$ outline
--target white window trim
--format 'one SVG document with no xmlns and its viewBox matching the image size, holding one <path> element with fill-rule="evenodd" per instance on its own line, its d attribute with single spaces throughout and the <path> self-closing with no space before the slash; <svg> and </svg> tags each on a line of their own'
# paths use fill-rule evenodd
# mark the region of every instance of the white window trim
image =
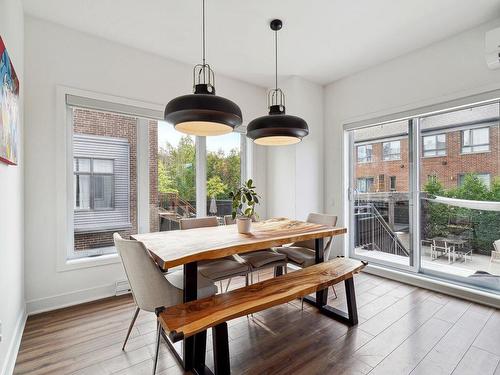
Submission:
<svg viewBox="0 0 500 375">
<path fill-rule="evenodd" d="M 362 144 L 354 141 L 351 130 L 386 124 L 393 122 L 407 120 L 441 113 L 450 112 L 464 108 L 476 107 L 492 103 L 499 102 L 500 94 L 500 84 L 478 87 L 472 90 L 461 91 L 448 96 L 442 97 L 442 101 L 438 102 L 432 98 L 421 102 L 419 106 L 409 105 L 378 112 L 356 118 L 346 118 L 343 122 L 343 138 L 341 154 L 342 174 L 342 184 L 341 201 L 343 202 L 342 209 L 345 225 L 352 227 L 354 222 L 351 216 L 351 199 L 354 193 L 350 176 L 354 174 L 355 162 L 355 155 L 350 148 L 351 144 Z M 433 286 L 438 284 L 455 288 L 455 282 L 452 278 L 426 273 L 421 273 L 420 257 L 416 257 L 418 252 L 414 251 L 414 271 L 407 266 L 397 270 L 391 269 L 392 265 L 382 262 L 378 265 L 370 265 L 366 268 L 380 269 L 386 277 L 399 280 L 391 273 L 406 274 L 411 278 L 419 278 L 428 285 L 430 289 L 440 291 L 440 288 Z M 467 297 L 462 297 L 471 300 L 484 297 L 490 301 L 492 297 L 495 301 L 494 306 L 498 308 L 500 299 L 497 293 L 490 290 L 482 290 L 474 286 L 467 285 L 464 289 L 471 294 Z M 351 257 L 351 249 L 353 248 L 354 238 L 351 233 L 344 241 L 342 238 L 342 248 L 344 256 Z M 415 159 L 421 157 L 418 142 L 414 142 L 412 149 Z M 417 163 L 411 174 L 411 179 L 420 176 L 420 163 Z M 416 209 L 413 215 L 414 219 L 419 217 L 419 205 L 416 205 Z M 418 201 L 419 192 L 415 190 L 412 199 Z M 412 242 L 413 247 L 419 246 L 416 235 Z M 418 220 L 414 227 L 420 231 Z"/>
<path fill-rule="evenodd" d="M 63 272 L 86 268 L 103 266 L 122 262 L 117 254 L 108 254 L 95 257 L 86 257 L 75 259 L 68 259 L 68 255 L 74 250 L 73 206 L 73 194 L 69 193 L 68 187 L 72 184 L 73 175 L 72 124 L 72 109 L 67 106 L 66 101 L 67 95 L 83 98 L 90 103 L 94 100 L 101 102 L 113 103 L 118 106 L 128 106 L 144 110 L 144 113 L 163 113 L 164 105 L 140 101 L 58 85 L 56 89 L 56 138 L 55 142 L 56 162 L 56 207 L 55 211 L 56 217 L 56 247 L 57 253 L 56 268 L 57 272 Z M 245 136 L 245 127 L 240 127 L 234 131 L 241 134 L 240 150 L 241 160 L 241 182 L 252 177 L 252 159 L 253 145 Z M 204 168 L 204 172 L 206 176 L 206 138 L 197 136 L 196 147 L 196 153 L 201 156 L 199 161 Z M 202 202 L 206 201 L 206 184 L 201 179 L 202 173 L 198 173 L 199 169 L 197 169 L 196 183 L 197 187 L 197 206 L 202 193 Z M 138 200 L 138 230 L 142 219 L 145 223 L 145 215 L 143 211 L 140 217 L 139 204 L 140 200 Z M 157 120 L 163 120 L 163 118 L 153 118 Z M 144 191 L 147 186 L 142 186 Z"/>
<path fill-rule="evenodd" d="M 373 144 L 371 143 L 366 143 L 368 144 L 356 145 L 356 153 L 357 163 L 360 164 L 365 164 L 372 163 L 373 161 Z M 359 149 L 359 147 L 369 147 L 367 146 L 371 146 L 371 152 L 370 160 L 360 160 L 358 151 Z"/>
<path fill-rule="evenodd" d="M 56 245 L 57 253 L 56 268 L 57 272 L 62 272 L 91 267 L 102 266 L 110 264 L 120 263 L 119 255 L 115 254 L 104 255 L 96 257 L 73 259 L 68 259 L 69 251 L 74 249 L 73 226 L 73 195 L 69 193 L 68 187 L 73 183 L 68 179 L 73 178 L 72 139 L 73 132 L 71 127 L 72 111 L 66 104 L 66 95 L 72 95 L 105 102 L 116 103 L 121 105 L 142 108 L 159 113 L 163 112 L 163 104 L 148 103 L 130 99 L 63 86 L 56 86 L 56 137 L 55 141 L 56 163 L 56 188 L 55 192 L 56 202 Z"/>
</svg>

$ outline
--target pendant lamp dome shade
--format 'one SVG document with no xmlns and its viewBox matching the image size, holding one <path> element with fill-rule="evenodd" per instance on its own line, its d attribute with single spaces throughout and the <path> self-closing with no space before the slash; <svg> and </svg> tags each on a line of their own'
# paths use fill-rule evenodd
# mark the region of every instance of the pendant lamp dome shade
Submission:
<svg viewBox="0 0 500 375">
<path fill-rule="evenodd" d="M 250 122 L 247 127 L 247 137 L 253 139 L 254 143 L 261 145 L 272 146 L 289 145 L 299 143 L 303 137 L 307 136 L 309 132 L 307 122 L 299 117 L 285 114 L 284 106 L 271 106 L 269 114 L 255 119 Z"/>
<path fill-rule="evenodd" d="M 195 86 L 195 93 L 175 98 L 168 103 L 165 109 L 165 121 L 172 124 L 179 131 L 186 134 L 202 136 L 215 136 L 230 133 L 236 127 L 242 123 L 242 114 L 238 105 L 231 100 L 215 95 L 215 88 L 210 92 L 210 86 L 203 84 L 199 84 Z"/>
<path fill-rule="evenodd" d="M 202 0 L 202 16 L 203 22 L 202 29 L 203 49 L 202 53 L 203 59 L 203 63 L 195 66 L 193 70 L 193 94 L 189 94 L 172 99 L 166 106 L 164 116 L 165 121 L 173 125 L 175 129 L 185 134 L 201 136 L 215 136 L 229 133 L 242 123 L 242 115 L 241 110 L 237 104 L 230 100 L 216 95 L 215 92 L 215 75 L 212 69 L 205 61 L 205 0 Z"/>
<path fill-rule="evenodd" d="M 277 31 L 282 28 L 282 20 L 276 19 L 271 21 L 270 27 L 275 33 L 275 88 L 268 92 L 268 102 L 269 114 L 255 119 L 250 122 L 247 127 L 247 137 L 253 140 L 256 144 L 268 146 L 273 146 L 290 145 L 298 143 L 309 134 L 308 126 L 305 120 L 299 117 L 285 114 L 285 96 L 281 89 L 278 88 L 277 79 Z"/>
</svg>

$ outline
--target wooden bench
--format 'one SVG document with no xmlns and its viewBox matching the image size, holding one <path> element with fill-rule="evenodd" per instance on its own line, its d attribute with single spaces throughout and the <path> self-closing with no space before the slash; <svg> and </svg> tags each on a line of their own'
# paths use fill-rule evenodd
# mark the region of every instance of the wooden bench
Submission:
<svg viewBox="0 0 500 375">
<path fill-rule="evenodd" d="M 215 374 L 226 374 L 230 373 L 227 321 L 256 312 L 303 297 L 315 292 L 319 293 L 340 282 L 345 281 L 348 314 L 329 307 L 330 313 L 343 322 L 353 325 L 357 324 L 357 314 L 354 290 L 353 275 L 365 267 L 366 263 L 344 258 L 337 258 L 332 260 L 225 293 L 202 299 L 162 309 L 157 310 L 158 321 L 170 340 L 175 342 L 195 335 L 195 344 L 194 359 L 195 369 L 204 368 L 206 344 L 206 330 L 212 327 L 214 355 Z M 320 302 L 316 304 L 319 309 L 326 307 L 326 298 L 320 298 Z"/>
</svg>

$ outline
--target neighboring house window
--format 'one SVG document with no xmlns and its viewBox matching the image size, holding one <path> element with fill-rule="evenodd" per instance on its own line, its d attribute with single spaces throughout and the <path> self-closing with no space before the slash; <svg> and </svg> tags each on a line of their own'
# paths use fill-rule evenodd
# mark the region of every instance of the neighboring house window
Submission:
<svg viewBox="0 0 500 375">
<path fill-rule="evenodd" d="M 84 243 L 75 239 L 76 245 L 94 246 L 101 247 L 96 232 L 109 232 L 131 228 L 130 205 L 130 186 L 131 182 L 130 165 L 130 145 L 127 138 L 109 137 L 73 133 L 73 175 L 74 225 L 75 234 L 84 233 L 88 237 L 93 236 L 94 242 L 90 240 Z M 108 244 L 103 242 L 102 247 Z"/>
<path fill-rule="evenodd" d="M 362 193 L 371 192 L 374 182 L 374 178 L 372 177 L 368 177 L 370 178 L 358 178 L 357 181 L 357 188 L 358 192 Z"/>
<path fill-rule="evenodd" d="M 490 174 L 486 173 L 480 173 L 478 174 L 474 174 L 474 176 L 478 178 L 478 179 L 486 185 L 486 187 L 490 188 L 491 178 Z M 458 185 L 461 186 L 462 186 L 465 180 L 466 174 L 460 174 L 458 180 Z"/>
<path fill-rule="evenodd" d="M 396 176 L 391 176 L 390 179 L 390 189 L 391 191 L 395 191 L 396 189 Z"/>
<path fill-rule="evenodd" d="M 462 153 L 466 153 L 485 152 L 489 151 L 489 126 L 484 128 L 468 129 L 462 131 Z"/>
<path fill-rule="evenodd" d="M 391 141 L 389 142 L 383 142 L 383 160 L 387 161 L 388 160 L 400 160 L 401 158 L 401 154 L 400 141 Z"/>
<path fill-rule="evenodd" d="M 100 210 L 113 209 L 114 205 L 114 159 L 105 159 L 83 158 L 76 157 L 74 160 L 74 194 L 75 210 Z"/>
<path fill-rule="evenodd" d="M 378 190 L 381 191 L 385 191 L 385 176 L 384 174 L 380 174 L 378 177 Z"/>
<path fill-rule="evenodd" d="M 446 134 L 439 134 L 437 135 L 431 135 L 423 137 L 423 157 L 442 156 L 446 155 Z"/>
<path fill-rule="evenodd" d="M 362 145 L 357 147 L 357 157 L 358 163 L 363 163 L 372 162 L 372 146 L 371 144 L 369 145 Z"/>
</svg>

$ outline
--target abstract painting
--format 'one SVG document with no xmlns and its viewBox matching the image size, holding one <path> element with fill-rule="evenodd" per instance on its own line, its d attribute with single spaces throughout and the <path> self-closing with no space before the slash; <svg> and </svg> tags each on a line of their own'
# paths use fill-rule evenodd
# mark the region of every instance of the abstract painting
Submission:
<svg viewBox="0 0 500 375">
<path fill-rule="evenodd" d="M 19 123 L 20 119 L 19 108 L 19 81 L 1 36 L 0 37 L 0 161 L 8 164 L 17 165 L 19 154 Z"/>
</svg>

